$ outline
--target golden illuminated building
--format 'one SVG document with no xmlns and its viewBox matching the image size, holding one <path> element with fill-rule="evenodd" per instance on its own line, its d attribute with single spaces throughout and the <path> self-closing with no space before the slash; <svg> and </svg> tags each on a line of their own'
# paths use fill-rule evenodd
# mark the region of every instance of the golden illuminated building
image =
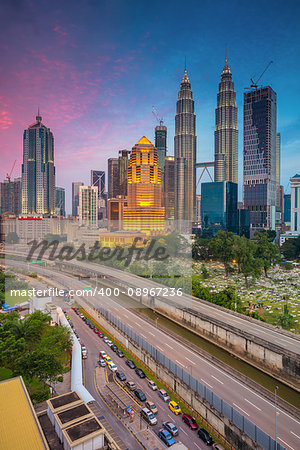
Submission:
<svg viewBox="0 0 300 450">
<path fill-rule="evenodd" d="M 158 162 L 158 155 L 157 150 L 151 142 L 144 136 L 136 144 L 132 149 L 130 157 L 130 165 L 128 168 L 127 206 L 124 206 L 124 220 L 123 229 L 127 231 L 140 231 L 149 234 L 156 234 L 164 231 L 164 209 L 161 205 L 162 201 L 161 171 Z"/>
</svg>

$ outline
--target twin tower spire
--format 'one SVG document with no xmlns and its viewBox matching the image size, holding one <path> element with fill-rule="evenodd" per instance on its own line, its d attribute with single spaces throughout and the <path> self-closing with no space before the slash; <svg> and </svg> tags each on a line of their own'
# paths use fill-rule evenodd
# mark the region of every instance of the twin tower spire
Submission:
<svg viewBox="0 0 300 450">
<path fill-rule="evenodd" d="M 186 229 L 188 224 L 194 221 L 196 216 L 196 117 L 194 109 L 194 101 L 190 81 L 187 74 L 186 63 L 185 58 L 185 68 L 178 95 L 175 120 L 174 154 L 175 158 L 175 218 L 178 223 L 178 228 L 182 230 Z M 221 75 L 217 97 L 217 107 L 215 111 L 215 181 L 230 181 L 236 183 L 238 182 L 238 140 L 237 117 L 236 94 L 234 90 L 234 85 L 231 72 L 228 66 L 227 49 L 226 50 L 225 65 Z"/>
</svg>

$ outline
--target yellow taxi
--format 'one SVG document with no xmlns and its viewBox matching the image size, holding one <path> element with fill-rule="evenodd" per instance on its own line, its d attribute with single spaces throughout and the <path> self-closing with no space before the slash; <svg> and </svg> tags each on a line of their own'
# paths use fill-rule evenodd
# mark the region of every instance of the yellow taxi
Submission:
<svg viewBox="0 0 300 450">
<path fill-rule="evenodd" d="M 181 413 L 182 412 L 180 406 L 174 401 L 170 401 L 169 403 L 169 407 L 172 412 L 177 415 Z"/>
<path fill-rule="evenodd" d="M 108 363 L 108 365 L 113 363 L 112 359 L 108 356 L 107 355 L 104 359 L 106 363 L 107 365 Z"/>
</svg>

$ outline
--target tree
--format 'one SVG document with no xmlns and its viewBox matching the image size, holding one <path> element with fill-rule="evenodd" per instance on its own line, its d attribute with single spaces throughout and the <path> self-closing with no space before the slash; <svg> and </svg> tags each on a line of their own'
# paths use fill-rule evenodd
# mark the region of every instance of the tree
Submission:
<svg viewBox="0 0 300 450">
<path fill-rule="evenodd" d="M 284 255 L 285 259 L 292 261 L 300 258 L 300 235 L 298 238 L 286 239 L 282 246 L 281 247 L 281 253 Z"/>
<path fill-rule="evenodd" d="M 230 269 L 230 262 L 233 258 L 234 233 L 230 232 L 227 232 L 223 230 L 219 230 L 218 235 L 210 241 L 210 248 L 215 259 L 221 260 L 224 265 L 225 273 L 228 277 Z"/>
<path fill-rule="evenodd" d="M 205 265 L 205 264 L 202 263 L 201 268 L 201 273 L 203 277 L 203 279 L 205 279 L 209 278 L 209 273 Z"/>
<path fill-rule="evenodd" d="M 59 358 L 63 352 L 70 351 L 72 347 L 72 341 L 71 332 L 68 328 L 63 326 L 57 327 L 47 327 L 40 341 L 39 348 L 46 349 L 51 349 Z"/>
<path fill-rule="evenodd" d="M 289 329 L 292 325 L 294 320 L 292 315 L 289 312 L 288 304 L 286 302 L 284 306 L 283 314 L 279 315 L 278 320 L 279 324 L 285 329 Z"/>
<path fill-rule="evenodd" d="M 278 246 L 272 243 L 269 238 L 267 233 L 263 232 L 256 232 L 254 238 L 257 245 L 256 251 L 256 255 L 260 260 L 265 273 L 265 276 L 268 277 L 268 270 L 273 266 L 281 261 L 280 252 Z"/>
<path fill-rule="evenodd" d="M 23 335 L 30 348 L 35 348 L 39 343 L 41 339 L 42 334 L 51 321 L 51 317 L 50 314 L 46 314 L 38 310 L 33 313 L 25 320 L 23 330 Z"/>
<path fill-rule="evenodd" d="M 235 239 L 234 248 L 234 256 L 238 263 L 239 270 L 244 276 L 247 289 L 248 287 L 248 279 L 250 275 L 253 278 L 259 278 L 261 273 L 261 269 L 262 263 L 260 259 L 256 256 L 257 248 L 257 243 L 248 239 L 244 236 Z"/>
<path fill-rule="evenodd" d="M 197 237 L 195 237 L 193 241 L 192 248 L 192 255 L 193 259 L 198 260 L 203 260 L 207 261 L 209 259 L 210 255 L 210 241 L 211 240 Z"/>
</svg>

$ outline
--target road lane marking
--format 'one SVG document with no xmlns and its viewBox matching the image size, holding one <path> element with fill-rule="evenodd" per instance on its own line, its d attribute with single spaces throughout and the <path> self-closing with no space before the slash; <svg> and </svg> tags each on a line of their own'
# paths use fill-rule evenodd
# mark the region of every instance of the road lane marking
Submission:
<svg viewBox="0 0 300 450">
<path fill-rule="evenodd" d="M 254 407 L 260 411 L 261 411 L 261 409 L 247 399 L 245 397 L 244 400 Z"/>
<path fill-rule="evenodd" d="M 148 333 L 155 337 L 155 334 L 151 333 L 153 332 L 148 331 Z"/>
<path fill-rule="evenodd" d="M 200 448 L 199 446 L 196 442 L 192 443 L 198 448 L 201 450 L 201 446 Z"/>
<path fill-rule="evenodd" d="M 248 416 L 249 416 L 249 414 L 236 404 L 234 402 L 233 404 L 234 406 L 239 409 L 245 414 Z"/>
<path fill-rule="evenodd" d="M 145 334 L 140 333 L 142 337 L 144 337 L 146 339 L 148 338 L 144 335 Z"/>
<path fill-rule="evenodd" d="M 157 346 L 157 349 L 163 352 L 163 349 L 161 347 Z"/>
<path fill-rule="evenodd" d="M 140 327 L 143 327 L 138 323 L 137 322 L 134 324 Z"/>
<path fill-rule="evenodd" d="M 188 358 L 186 356 L 185 359 L 189 361 L 191 363 L 195 365 L 196 365 L 196 363 Z"/>
<path fill-rule="evenodd" d="M 174 361 L 176 362 L 182 366 L 183 367 L 185 367 L 180 361 L 176 360 Z"/>
<path fill-rule="evenodd" d="M 163 344 L 169 347 L 169 348 L 173 350 L 173 346 L 172 348 L 169 344 L 165 343 Z"/>
<path fill-rule="evenodd" d="M 221 384 L 225 384 L 224 383 L 214 376 L 212 375 L 210 376 L 213 378 Z"/>
<path fill-rule="evenodd" d="M 291 449 L 292 450 L 294 450 L 294 448 L 292 447 L 279 437 L 278 436 L 278 440 L 279 440 L 285 444 L 283 445 L 285 445 Z"/>
<path fill-rule="evenodd" d="M 172 417 L 168 414 L 168 416 L 171 420 L 172 422 L 174 418 Z"/>
<path fill-rule="evenodd" d="M 180 426 L 180 430 L 185 434 L 188 435 L 185 430 L 181 427 Z"/>
<path fill-rule="evenodd" d="M 291 433 L 299 439 L 300 439 L 300 436 L 299 436 L 292 431 L 290 431 Z"/>
<path fill-rule="evenodd" d="M 209 387 L 213 389 L 213 386 L 208 383 L 208 382 L 201 378 L 201 382 L 202 381 L 209 386 Z"/>
</svg>

